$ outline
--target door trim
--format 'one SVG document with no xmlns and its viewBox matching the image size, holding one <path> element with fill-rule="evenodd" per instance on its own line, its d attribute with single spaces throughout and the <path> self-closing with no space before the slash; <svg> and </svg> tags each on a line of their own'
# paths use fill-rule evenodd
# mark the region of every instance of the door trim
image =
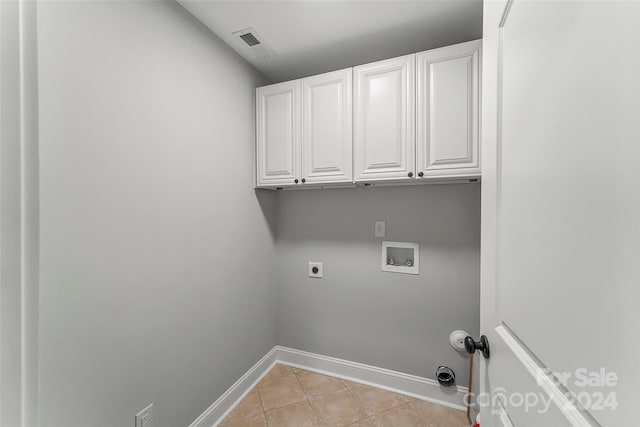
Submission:
<svg viewBox="0 0 640 427">
<path fill-rule="evenodd" d="M 553 380 L 551 371 L 543 364 L 505 323 L 495 328 L 496 333 L 503 341 L 529 373 L 536 379 L 538 385 L 549 395 L 556 406 L 571 423 L 574 427 L 590 427 L 597 424 L 588 413 L 566 397 L 571 393 L 566 387 L 559 385 Z"/>
</svg>

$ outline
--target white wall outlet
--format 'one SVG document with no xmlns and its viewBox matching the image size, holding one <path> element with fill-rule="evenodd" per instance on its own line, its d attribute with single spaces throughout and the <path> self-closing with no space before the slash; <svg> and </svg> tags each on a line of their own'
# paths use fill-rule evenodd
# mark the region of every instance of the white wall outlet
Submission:
<svg viewBox="0 0 640 427">
<path fill-rule="evenodd" d="M 464 341 L 465 337 L 470 335 L 468 333 L 462 330 L 456 330 L 451 333 L 450 338 L 450 343 L 453 348 L 458 351 L 467 351 L 465 350 Z"/>
<path fill-rule="evenodd" d="M 323 276 L 323 264 L 319 262 L 309 262 L 308 265 L 308 276 L 311 277 L 318 278 L 322 278 Z"/>
<path fill-rule="evenodd" d="M 135 427 L 153 427 L 153 404 L 150 404 L 145 408 L 138 413 L 135 417 Z"/>
<path fill-rule="evenodd" d="M 383 238 L 386 237 L 386 221 L 375 221 L 375 237 Z"/>
</svg>

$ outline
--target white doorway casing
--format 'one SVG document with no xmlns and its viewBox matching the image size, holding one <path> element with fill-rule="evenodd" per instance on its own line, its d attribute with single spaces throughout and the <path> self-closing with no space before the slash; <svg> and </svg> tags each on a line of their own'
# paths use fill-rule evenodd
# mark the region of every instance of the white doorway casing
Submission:
<svg viewBox="0 0 640 427">
<path fill-rule="evenodd" d="M 38 426 L 38 252 L 38 122 L 36 2 L 27 0 L 16 1 L 0 1 L 0 13 L 2 20 L 0 27 L 0 426 Z"/>
</svg>

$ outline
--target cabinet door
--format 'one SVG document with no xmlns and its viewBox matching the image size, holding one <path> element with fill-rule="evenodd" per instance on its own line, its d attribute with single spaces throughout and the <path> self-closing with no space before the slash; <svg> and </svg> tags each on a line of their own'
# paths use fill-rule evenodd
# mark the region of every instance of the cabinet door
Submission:
<svg viewBox="0 0 640 427">
<path fill-rule="evenodd" d="M 257 177 L 257 186 L 278 186 L 295 185 L 294 181 L 301 178 L 300 169 L 300 81 L 296 80 L 263 87 L 256 89 L 256 105 Z"/>
<path fill-rule="evenodd" d="M 415 162 L 415 93 L 415 54 L 359 66 L 354 69 L 354 155 L 355 177 L 356 181 L 373 181 L 391 179 L 407 179 L 415 173 Z"/>
<path fill-rule="evenodd" d="M 302 143 L 303 173 L 306 183 L 327 183 L 352 182 L 352 68 L 302 79 L 303 103 L 303 134 Z"/>
<path fill-rule="evenodd" d="M 479 64 L 481 41 L 478 40 L 424 52 L 417 55 L 418 66 L 417 133 L 417 170 L 427 176 L 468 175 L 478 175 L 480 171 L 478 141 L 478 125 L 479 113 L 478 104 Z"/>
</svg>

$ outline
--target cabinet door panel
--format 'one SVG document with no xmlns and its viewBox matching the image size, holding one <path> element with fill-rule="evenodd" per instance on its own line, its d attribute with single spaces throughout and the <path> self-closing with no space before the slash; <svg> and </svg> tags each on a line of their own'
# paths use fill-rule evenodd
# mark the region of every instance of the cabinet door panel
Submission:
<svg viewBox="0 0 640 427">
<path fill-rule="evenodd" d="M 354 112 L 354 152 L 356 181 L 370 181 L 390 179 L 408 179 L 408 174 L 414 172 L 415 146 L 414 117 L 415 113 L 414 102 L 415 54 L 361 66 L 354 68 L 355 89 Z"/>
<path fill-rule="evenodd" d="M 352 182 L 352 68 L 347 69 L 311 77 L 302 80 L 303 95 L 303 143 L 302 147 L 303 169 L 303 175 L 307 183 L 325 183 Z"/>
<path fill-rule="evenodd" d="M 299 113 L 300 81 L 292 81 L 259 88 L 256 90 L 257 114 L 257 186 L 294 185 L 294 180 L 300 177 L 299 153 L 300 136 Z"/>
<path fill-rule="evenodd" d="M 425 176 L 467 174 L 480 174 L 478 144 L 478 90 L 480 41 L 473 41 L 417 54 L 418 66 L 418 134 L 417 138 L 418 168 Z"/>
</svg>

